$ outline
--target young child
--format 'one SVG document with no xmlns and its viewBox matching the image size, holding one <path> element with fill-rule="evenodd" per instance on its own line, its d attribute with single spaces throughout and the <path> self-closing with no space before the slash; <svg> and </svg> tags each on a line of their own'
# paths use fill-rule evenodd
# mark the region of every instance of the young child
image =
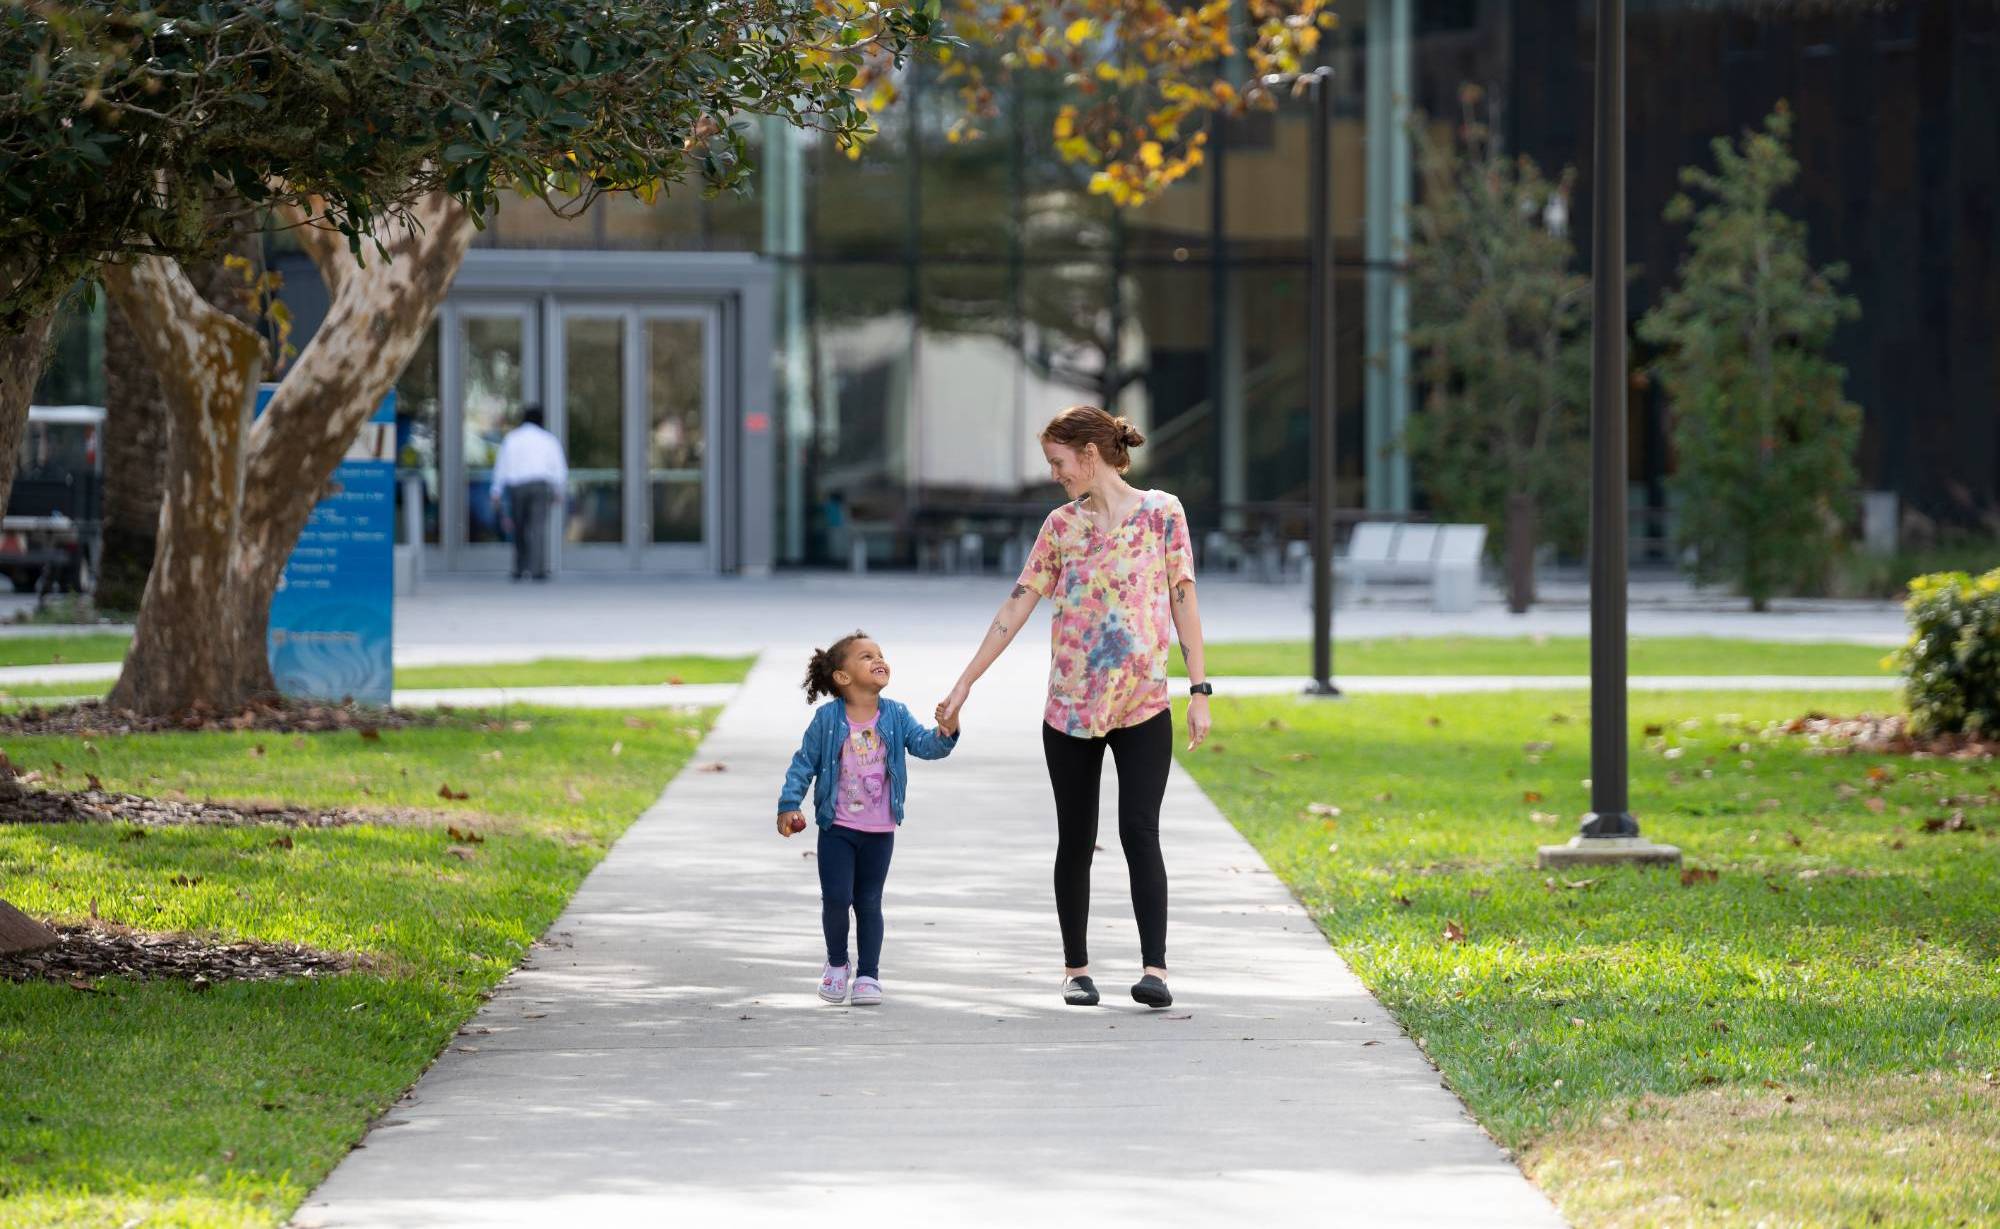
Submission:
<svg viewBox="0 0 2000 1229">
<path fill-rule="evenodd" d="M 905 753 L 932 760 L 947 757 L 959 739 L 956 719 L 934 731 L 921 725 L 901 703 L 881 697 L 891 675 L 880 646 L 858 630 L 811 656 L 804 684 L 808 704 L 825 694 L 833 698 L 817 709 L 790 764 L 778 803 L 777 830 L 787 838 L 806 827 L 801 807 L 809 781 L 813 787 L 823 924 L 828 955 L 818 988 L 819 997 L 830 1004 L 848 1001 L 851 977 L 853 1005 L 877 1005 L 883 999 L 878 967 L 883 934 L 881 899 L 898 825 L 902 822 L 907 774 Z M 856 918 L 858 967 L 848 964 L 849 908 Z"/>
</svg>

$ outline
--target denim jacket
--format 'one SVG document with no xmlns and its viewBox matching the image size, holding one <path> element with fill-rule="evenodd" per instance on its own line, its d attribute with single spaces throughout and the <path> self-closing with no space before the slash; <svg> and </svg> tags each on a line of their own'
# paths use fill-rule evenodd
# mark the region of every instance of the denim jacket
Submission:
<svg viewBox="0 0 2000 1229">
<path fill-rule="evenodd" d="M 809 783 L 813 784 L 815 821 L 820 828 L 830 827 L 836 817 L 835 797 L 842 752 L 848 731 L 843 699 L 836 697 L 818 707 L 789 766 L 778 803 L 778 814 L 800 809 Z M 907 774 L 905 751 L 930 761 L 947 757 L 959 738 L 921 725 L 900 702 L 881 697 L 876 729 L 885 749 L 886 777 L 890 785 L 891 815 L 897 825 L 903 822 Z"/>
</svg>

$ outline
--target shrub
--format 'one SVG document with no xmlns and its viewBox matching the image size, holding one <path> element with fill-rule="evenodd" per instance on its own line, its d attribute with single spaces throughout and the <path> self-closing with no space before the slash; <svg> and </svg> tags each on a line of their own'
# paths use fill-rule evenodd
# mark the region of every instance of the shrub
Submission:
<svg viewBox="0 0 2000 1229">
<path fill-rule="evenodd" d="M 1936 573 L 1911 579 L 1906 605 L 1912 636 L 1896 656 L 1903 673 L 1913 733 L 1963 733 L 1989 737 L 2000 733 L 2000 567 L 1975 578 L 1967 572 Z"/>
</svg>

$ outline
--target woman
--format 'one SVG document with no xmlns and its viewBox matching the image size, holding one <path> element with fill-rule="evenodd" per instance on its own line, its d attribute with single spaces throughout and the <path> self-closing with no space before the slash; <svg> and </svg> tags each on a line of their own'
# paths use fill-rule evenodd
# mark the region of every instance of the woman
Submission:
<svg viewBox="0 0 2000 1229">
<path fill-rule="evenodd" d="M 1040 435 L 1052 476 L 1071 499 L 1048 515 L 1017 583 L 949 696 L 938 707 L 938 720 L 955 722 L 974 684 L 1009 645 L 1040 597 L 1055 601 L 1049 692 L 1041 733 L 1059 821 L 1054 885 L 1065 958 L 1062 999 L 1073 1006 L 1097 1005 L 1086 946 L 1090 869 L 1095 842 L 1102 760 L 1108 747 L 1119 776 L 1119 826 L 1141 942 L 1143 975 L 1131 992 L 1135 1000 L 1153 1007 L 1170 1006 L 1165 953 L 1167 882 L 1159 845 L 1159 812 L 1171 763 L 1172 734 L 1167 672 L 1170 635 L 1178 638 L 1192 684 L 1188 710 L 1189 750 L 1201 744 L 1211 727 L 1188 525 L 1179 499 L 1163 491 L 1134 489 L 1122 476 L 1144 436 L 1127 422 L 1093 406 L 1075 406 L 1056 416 Z"/>
</svg>

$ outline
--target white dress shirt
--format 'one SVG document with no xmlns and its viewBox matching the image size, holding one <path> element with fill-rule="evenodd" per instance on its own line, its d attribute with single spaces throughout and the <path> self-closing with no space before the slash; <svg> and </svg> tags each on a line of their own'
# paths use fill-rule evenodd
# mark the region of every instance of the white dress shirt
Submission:
<svg viewBox="0 0 2000 1229">
<path fill-rule="evenodd" d="M 537 481 L 549 481 L 559 495 L 566 489 L 567 467 L 559 440 L 541 426 L 525 423 L 509 431 L 503 439 L 492 470 L 491 495 L 500 499 L 506 487 Z"/>
</svg>

